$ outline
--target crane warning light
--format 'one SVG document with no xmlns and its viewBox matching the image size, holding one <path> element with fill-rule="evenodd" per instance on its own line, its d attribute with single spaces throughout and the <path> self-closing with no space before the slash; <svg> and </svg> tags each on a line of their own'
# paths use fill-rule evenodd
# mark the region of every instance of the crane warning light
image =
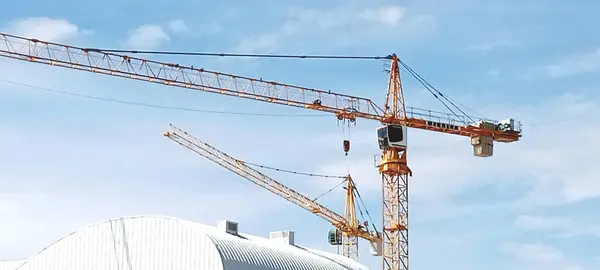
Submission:
<svg viewBox="0 0 600 270">
<path fill-rule="evenodd" d="M 343 143 L 343 149 L 345 153 L 346 157 L 347 156 L 350 149 L 350 141 L 348 140 L 344 140 Z"/>
</svg>

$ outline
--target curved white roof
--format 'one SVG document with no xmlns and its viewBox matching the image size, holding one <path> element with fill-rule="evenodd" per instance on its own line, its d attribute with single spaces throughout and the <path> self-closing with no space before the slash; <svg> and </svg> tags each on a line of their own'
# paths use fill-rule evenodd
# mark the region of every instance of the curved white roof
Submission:
<svg viewBox="0 0 600 270">
<path fill-rule="evenodd" d="M 27 260 L 18 259 L 14 259 L 16 260 L 4 260 L 0 261 L 0 270 L 14 270 L 24 262 Z"/>
<path fill-rule="evenodd" d="M 163 270 L 167 269 L 190 270 L 271 270 L 275 269 L 288 270 L 362 270 L 368 268 L 354 261 L 339 255 L 295 246 L 259 237 L 243 234 L 237 236 L 225 233 L 214 227 L 174 218 L 161 216 L 135 216 L 114 219 L 93 224 L 63 237 L 16 266 L 15 270 L 45 270 L 50 269 L 73 270 Z"/>
</svg>

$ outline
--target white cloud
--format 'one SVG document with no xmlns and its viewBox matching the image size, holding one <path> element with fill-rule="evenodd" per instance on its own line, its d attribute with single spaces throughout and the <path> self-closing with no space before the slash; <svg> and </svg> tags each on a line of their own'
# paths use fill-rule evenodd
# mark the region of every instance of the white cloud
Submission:
<svg viewBox="0 0 600 270">
<path fill-rule="evenodd" d="M 542 263 L 554 263 L 561 262 L 565 259 L 564 255 L 562 251 L 554 247 L 540 244 L 529 244 L 525 243 L 507 242 L 502 247 L 502 251 L 509 254 L 514 256 L 519 259 L 527 262 Z"/>
<path fill-rule="evenodd" d="M 500 41 L 495 41 L 485 42 L 480 44 L 474 45 L 469 46 L 468 49 L 485 53 L 495 50 L 506 48 L 513 48 L 518 47 L 522 45 L 520 42 L 509 40 L 498 40 Z"/>
<path fill-rule="evenodd" d="M 563 58 L 553 64 L 546 65 L 538 68 L 538 70 L 542 71 L 545 75 L 552 77 L 560 77 L 572 75 L 597 71 L 600 67 L 600 48 L 594 50 L 586 52 L 579 52 Z"/>
<path fill-rule="evenodd" d="M 157 24 L 148 24 L 142 25 L 135 29 L 129 31 L 125 44 L 128 48 L 145 50 L 156 49 L 161 47 L 172 40 L 173 37 L 178 36 L 189 36 L 191 30 L 184 20 L 171 20 L 161 25 Z M 213 26 L 212 30 L 216 31 Z"/>
<path fill-rule="evenodd" d="M 419 14 L 411 14 L 404 6 L 382 6 L 374 8 L 361 9 L 342 7 L 326 10 L 321 10 L 297 8 L 291 10 L 288 18 L 277 30 L 243 39 L 236 47 L 235 51 L 254 52 L 269 52 L 284 46 L 288 46 L 293 43 L 302 47 L 304 43 L 309 35 L 311 40 L 322 36 L 331 39 L 336 36 L 335 40 L 342 43 L 364 37 L 371 36 L 389 37 L 389 31 L 394 31 L 394 37 L 404 34 L 426 30 L 435 25 L 435 19 L 429 15 Z"/>
<path fill-rule="evenodd" d="M 376 22 L 377 23 L 388 26 L 393 26 L 391 27 L 397 26 L 406 15 L 406 8 L 401 6 L 385 6 L 374 9 L 368 9 L 358 14 L 360 15 L 358 16 L 368 21 Z"/>
<path fill-rule="evenodd" d="M 125 43 L 128 48 L 135 49 L 146 50 L 159 48 L 170 40 L 170 37 L 166 31 L 160 25 L 156 25 L 146 24 L 148 25 L 143 25 L 133 30 L 129 31 L 127 39 Z"/>
<path fill-rule="evenodd" d="M 512 167 L 527 171 L 536 182 L 536 187 L 541 194 L 531 194 L 539 198 L 546 197 L 548 201 L 555 199 L 564 202 L 574 202 L 600 196 L 600 183 L 594 180 L 600 171 L 592 162 L 593 158 L 600 149 L 600 143 L 594 140 L 600 133 L 600 126 L 591 124 L 598 121 L 592 116 L 600 112 L 600 102 L 594 97 L 566 94 L 559 98 L 545 102 L 539 106 L 534 105 L 520 112 L 525 116 L 530 130 L 525 133 L 533 139 L 517 149 L 517 158 Z M 557 143 L 567 138 L 569 143 Z M 554 189 L 555 194 L 549 194 L 549 189 Z M 519 168 L 517 162 L 522 164 Z"/>
<path fill-rule="evenodd" d="M 598 123 L 594 116 L 600 113 L 600 103 L 596 96 L 586 96 L 566 94 L 559 97 L 546 100 L 539 103 L 516 109 L 507 108 L 505 111 L 514 113 L 520 116 L 525 126 L 523 140 L 511 146 L 504 146 L 496 148 L 502 153 L 490 166 L 512 170 L 511 175 L 516 176 L 533 184 L 533 191 L 529 195 L 529 199 L 542 203 L 566 203 L 579 201 L 600 196 L 600 185 L 595 179 L 600 171 L 592 161 L 600 149 L 600 145 L 594 138 L 600 135 L 600 126 L 589 123 Z M 569 143 L 559 143 L 566 139 Z"/>
<path fill-rule="evenodd" d="M 553 230 L 559 228 L 564 229 L 571 221 L 563 218 L 553 217 L 544 217 L 525 215 L 520 215 L 515 221 L 515 225 L 526 229 L 535 230 Z"/>
<path fill-rule="evenodd" d="M 515 225 L 528 230 L 547 232 L 554 233 L 558 233 L 562 236 L 574 236 L 589 235 L 600 236 L 600 225 L 588 223 L 579 222 L 571 218 L 559 217 L 549 217 L 526 215 L 520 215 L 515 221 Z"/>
<path fill-rule="evenodd" d="M 514 256 L 520 260 L 528 262 L 541 263 L 553 263 L 562 262 L 564 259 L 564 255 L 562 251 L 554 247 L 540 244 L 529 244 L 523 243 L 509 242 L 502 245 L 502 251 L 509 254 Z"/>
<path fill-rule="evenodd" d="M 59 19 L 44 17 L 33 17 L 13 21 L 9 23 L 8 28 L 9 32 L 16 35 L 39 39 L 54 42 L 64 42 L 83 34 L 90 34 L 90 31 L 83 31 L 76 25 L 64 19 Z"/>
<path fill-rule="evenodd" d="M 555 247 L 537 243 L 533 244 L 528 243 L 509 242 L 502 244 L 501 251 L 512 256 L 525 264 L 525 269 L 531 267 L 535 269 L 564 270 L 577 270 L 582 268 L 572 263 L 565 255 L 562 251 Z"/>
<path fill-rule="evenodd" d="M 187 25 L 184 21 L 180 20 L 172 20 L 167 23 L 167 24 L 170 31 L 176 34 L 179 34 L 187 32 L 189 29 Z"/>
</svg>

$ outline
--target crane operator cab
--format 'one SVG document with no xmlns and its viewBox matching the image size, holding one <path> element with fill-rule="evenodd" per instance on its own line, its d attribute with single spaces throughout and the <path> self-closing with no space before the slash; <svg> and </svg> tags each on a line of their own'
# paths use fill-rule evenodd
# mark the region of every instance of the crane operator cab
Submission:
<svg viewBox="0 0 600 270">
<path fill-rule="evenodd" d="M 328 241 L 330 245 L 332 245 L 337 246 L 342 245 L 342 233 L 339 229 L 335 228 L 328 230 Z"/>
<path fill-rule="evenodd" d="M 406 138 L 407 131 L 407 127 L 400 125 L 393 125 L 389 124 L 391 125 L 386 125 L 377 129 L 378 143 L 380 149 L 383 150 L 390 148 L 396 148 L 405 149 L 407 145 L 407 136 Z"/>
</svg>

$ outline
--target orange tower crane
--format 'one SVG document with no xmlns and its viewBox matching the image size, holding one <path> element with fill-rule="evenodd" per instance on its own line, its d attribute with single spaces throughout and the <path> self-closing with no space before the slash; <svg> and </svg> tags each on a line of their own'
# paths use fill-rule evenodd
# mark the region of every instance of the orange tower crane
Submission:
<svg viewBox="0 0 600 270">
<path fill-rule="evenodd" d="M 363 226 L 358 220 L 356 213 L 356 209 L 354 192 L 355 188 L 354 182 L 350 176 L 338 177 L 339 178 L 345 178 L 346 186 L 346 198 L 345 215 L 343 216 L 316 202 L 316 199 L 311 199 L 284 185 L 255 169 L 247 165 L 248 163 L 235 158 L 182 130 L 170 124 L 171 130 L 163 135 L 183 146 L 200 155 L 263 188 L 277 195 L 282 198 L 299 206 L 324 219 L 329 222 L 343 234 L 334 235 L 335 239 L 329 239 L 330 243 L 341 242 L 342 248 L 342 255 L 358 261 L 358 237 L 365 239 L 371 242 L 372 247 L 381 242 L 381 238 L 376 230 L 370 231 L 367 226 Z"/>
<path fill-rule="evenodd" d="M 517 142 L 521 136 L 521 124 L 513 119 L 498 121 L 477 118 L 466 115 L 460 116 L 448 107 L 452 114 L 436 112 L 405 106 L 399 70 L 400 64 L 417 79 L 436 96 L 441 94 L 408 67 L 394 54 L 387 57 L 391 62 L 389 82 L 385 104 L 382 109 L 369 99 L 353 96 L 223 73 L 170 63 L 166 63 L 93 49 L 77 47 L 0 33 L 0 56 L 21 60 L 156 83 L 206 92 L 210 92 L 319 111 L 334 113 L 338 119 L 354 121 L 359 117 L 378 121 L 383 125 L 377 131 L 378 143 L 382 153 L 378 168 L 382 176 L 383 217 L 382 242 L 383 269 L 408 269 L 408 178 L 412 174 L 407 164 L 407 148 L 406 133 L 408 127 L 470 137 L 475 156 L 488 157 L 493 154 L 493 142 Z"/>
</svg>

